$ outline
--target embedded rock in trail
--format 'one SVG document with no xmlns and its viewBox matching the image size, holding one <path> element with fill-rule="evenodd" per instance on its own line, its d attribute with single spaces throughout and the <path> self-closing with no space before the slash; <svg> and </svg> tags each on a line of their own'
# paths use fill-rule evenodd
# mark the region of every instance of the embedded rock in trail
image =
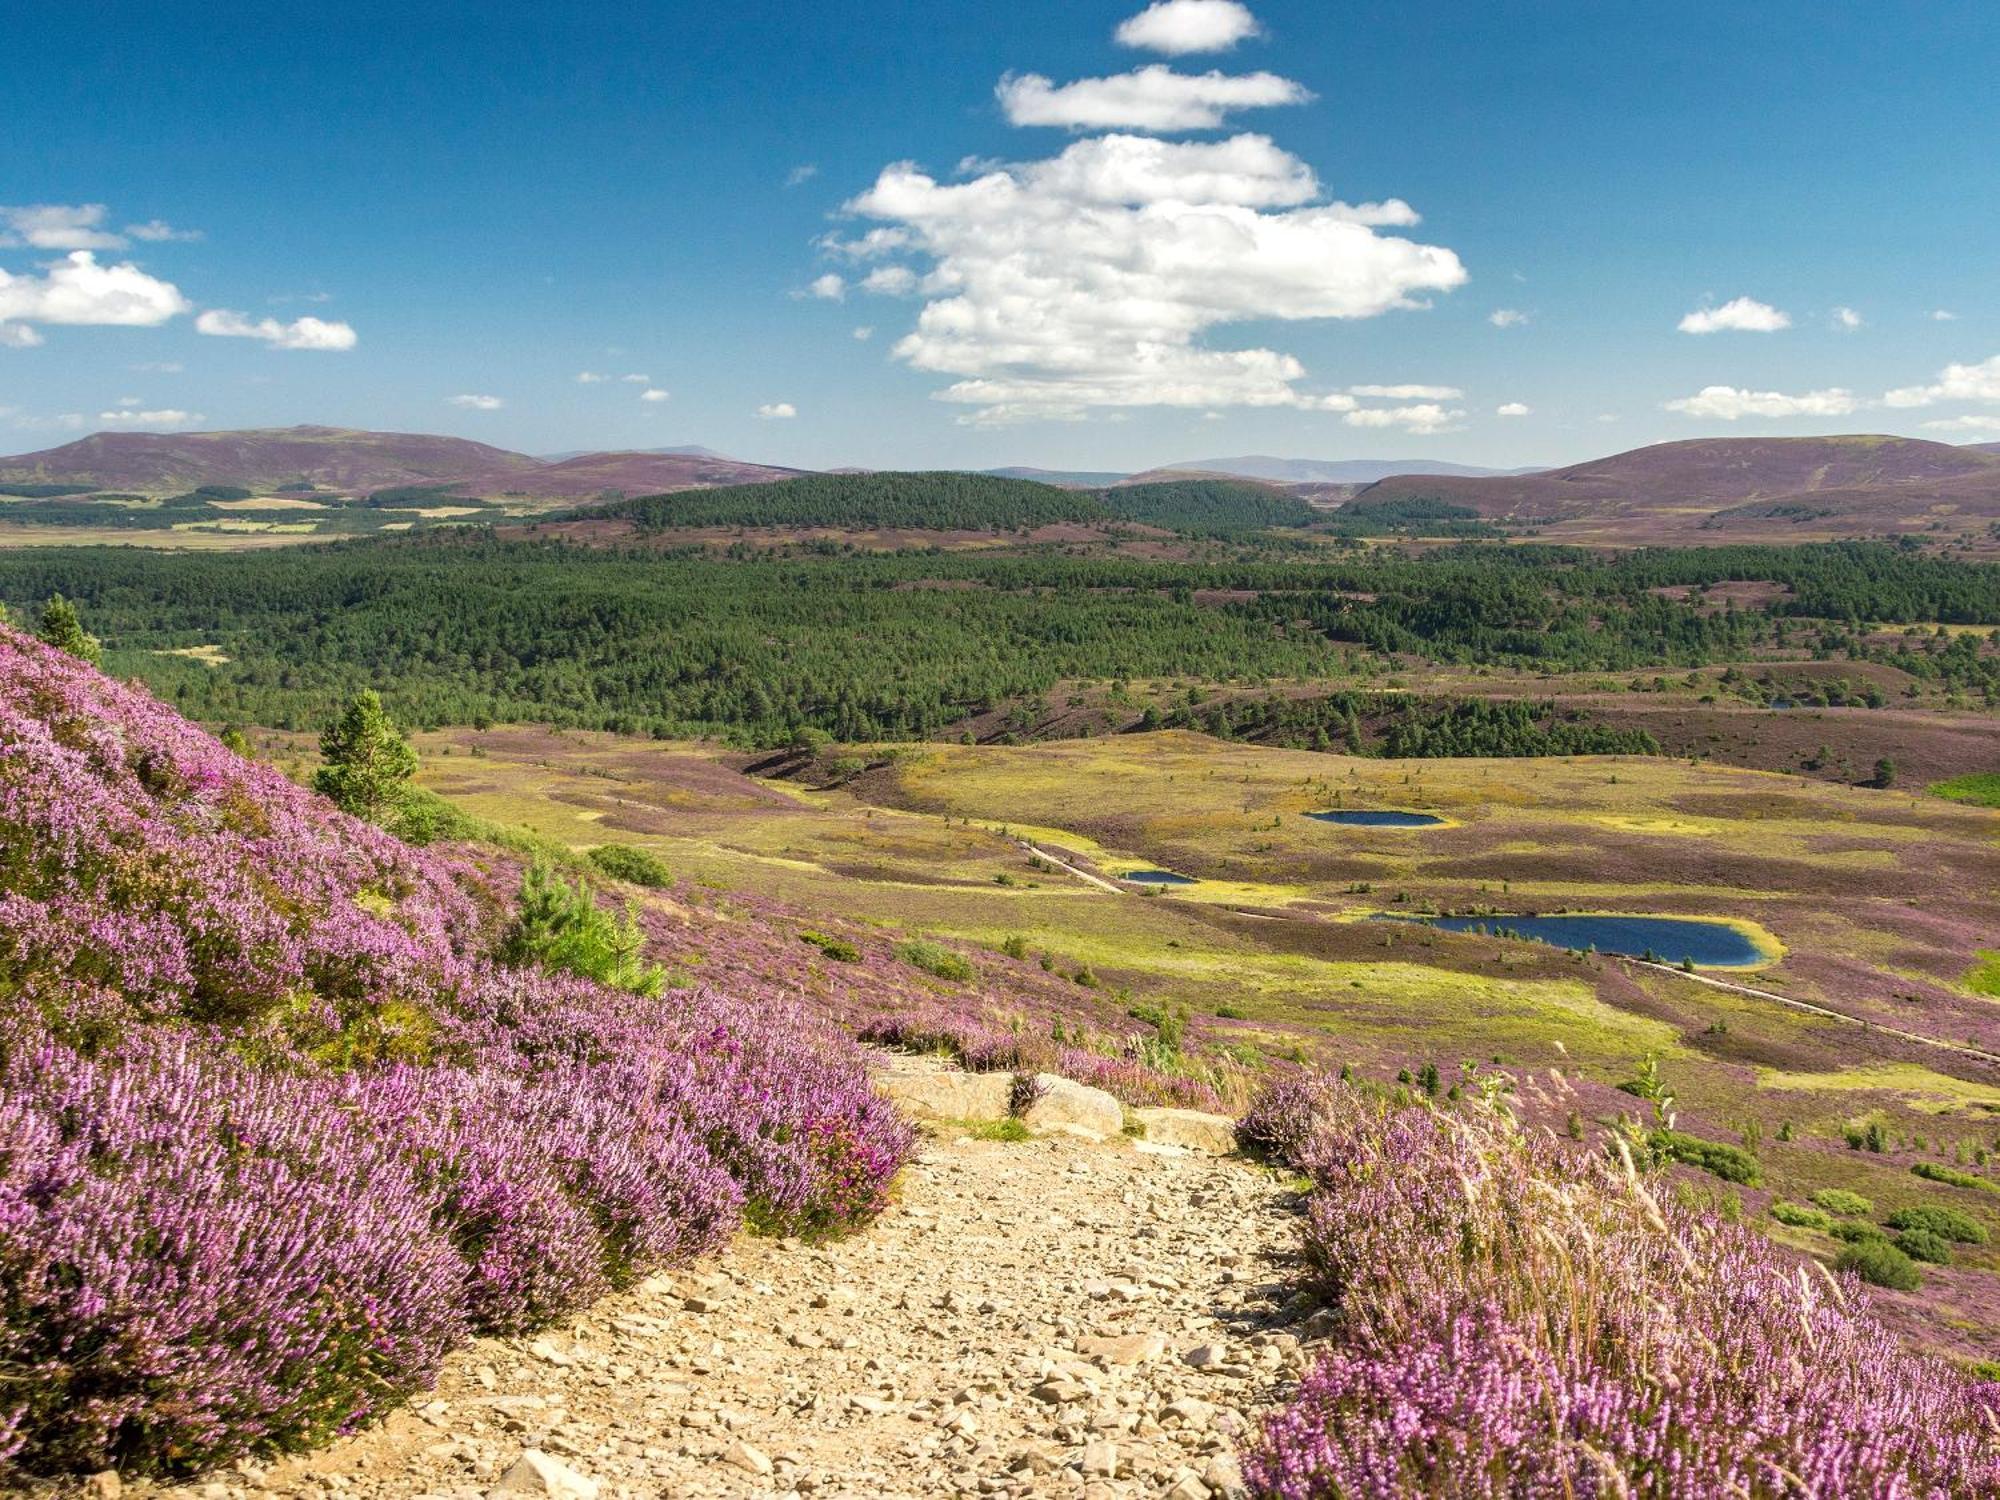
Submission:
<svg viewBox="0 0 2000 1500">
<path fill-rule="evenodd" d="M 1067 1134 L 1102 1141 L 1120 1137 L 1124 1123 L 1123 1107 L 1110 1093 L 1054 1074 L 1042 1073 L 1035 1075 L 1037 1097 L 1022 1113 L 1022 1122 L 1034 1135 Z"/>
<path fill-rule="evenodd" d="M 590 1494 L 560 1483 L 594 1484 L 597 1500 L 703 1500 L 799 1493 L 817 1500 L 903 1500 L 939 1496 L 1221 1499 L 1242 1493 L 1233 1454 L 1254 1414 L 1284 1396 L 1308 1360 L 1293 1294 L 1297 1200 L 1274 1175 L 1238 1162 L 1057 1136 L 1022 1143 L 932 1138 L 906 1170 L 899 1198 L 871 1229 L 825 1246 L 744 1236 L 715 1262 L 647 1280 L 531 1337 L 479 1341 L 447 1360 L 437 1391 L 376 1427 L 299 1458 L 225 1471 L 171 1493 L 189 1500 L 406 1500 Z M 1199 1368 L 1184 1357 L 1194 1348 L 1214 1351 Z"/>
<path fill-rule="evenodd" d="M 559 1500 L 598 1500 L 601 1488 L 596 1481 L 579 1473 L 547 1454 L 531 1448 L 524 1453 L 488 1494 L 493 1497 L 512 1496 L 541 1496 Z"/>
<path fill-rule="evenodd" d="M 876 1074 L 875 1087 L 910 1119 L 929 1122 L 959 1121 L 992 1122 L 1008 1117 L 1013 1083 L 1012 1074 L 1001 1072 L 975 1073 L 921 1066 L 923 1058 L 897 1059 Z"/>
<path fill-rule="evenodd" d="M 1213 1155 L 1231 1155 L 1237 1151 L 1236 1123 L 1231 1117 L 1195 1110 L 1169 1107 L 1138 1108 L 1132 1111 L 1135 1122 L 1143 1127 L 1143 1138 L 1152 1144 L 1173 1146 Z"/>
</svg>

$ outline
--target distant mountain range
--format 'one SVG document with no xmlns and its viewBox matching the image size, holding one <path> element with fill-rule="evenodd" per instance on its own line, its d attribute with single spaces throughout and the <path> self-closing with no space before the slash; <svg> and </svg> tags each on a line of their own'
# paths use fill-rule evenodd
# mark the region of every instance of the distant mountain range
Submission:
<svg viewBox="0 0 2000 1500">
<path fill-rule="evenodd" d="M 1011 467 L 984 472 L 1082 490 L 1226 474 L 1320 502 L 1440 500 L 1556 538 L 1625 543 L 1983 532 L 2000 517 L 2000 442 L 1959 446 L 1902 437 L 1861 435 L 1817 438 L 1723 438 L 1665 443 L 1555 469 L 1500 471 L 1426 460 L 1319 460 L 1248 456 L 1194 460 L 1137 473 Z M 86 486 L 101 491 L 165 494 L 224 484 L 264 493 L 305 486 L 344 496 L 418 485 L 454 494 L 553 506 L 609 495 L 638 496 L 784 480 L 806 471 L 739 460 L 700 446 L 533 456 L 454 437 L 303 426 L 281 429 L 179 434 L 99 433 L 56 448 L 0 459 L 0 484 Z"/>
<path fill-rule="evenodd" d="M 1512 477 L 1393 476 L 1369 485 L 1356 502 L 1430 498 L 1467 506 L 1486 519 L 1597 532 L 1622 541 L 1662 539 L 1699 531 L 1701 540 L 1731 540 L 1729 533 L 1791 531 L 1802 537 L 1977 530 L 2000 517 L 2000 445 L 1958 446 L 1883 434 L 1809 438 L 1700 439 L 1660 444 L 1556 469 Z"/>
<path fill-rule="evenodd" d="M 1367 484 L 1389 477 L 1405 475 L 1432 475 L 1472 477 L 1537 473 L 1539 468 L 1496 469 L 1425 459 L 1357 459 L 1343 460 L 1293 459 L 1262 455 L 1247 455 L 1238 457 L 1197 459 L 1161 466 L 1153 472 L 1206 472 L 1292 484 Z"/>
<path fill-rule="evenodd" d="M 207 433 L 101 433 L 55 448 L 0 459 L 0 482 L 86 484 L 102 490 L 156 494 L 187 490 L 204 485 L 230 485 L 266 492 L 300 484 L 347 495 L 406 486 L 439 486 L 467 496 L 573 500 L 609 491 L 638 494 L 778 480 L 801 471 L 733 460 L 703 448 L 578 453 L 543 459 L 459 438 L 314 426 Z"/>
</svg>

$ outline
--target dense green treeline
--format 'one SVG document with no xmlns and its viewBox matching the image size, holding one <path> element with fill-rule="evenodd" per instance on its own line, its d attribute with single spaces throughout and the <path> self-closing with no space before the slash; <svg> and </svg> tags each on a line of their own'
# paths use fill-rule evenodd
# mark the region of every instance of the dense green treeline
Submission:
<svg viewBox="0 0 2000 1500">
<path fill-rule="evenodd" d="M 845 529 L 1016 530 L 1063 522 L 1100 521 L 1112 518 L 1112 510 L 1093 494 L 997 476 L 942 471 L 809 475 L 779 482 L 648 496 L 591 508 L 573 514 L 630 518 L 642 533 L 729 526 Z"/>
<path fill-rule="evenodd" d="M 1311 525 L 1321 515 L 1304 501 L 1262 485 L 1237 480 L 1215 479 L 1174 481 L 1109 488 L 1095 494 L 1115 517 L 1189 535 L 1226 537 L 1269 528 L 1295 528 Z"/>
<path fill-rule="evenodd" d="M 1574 549 L 1457 545 L 1414 556 L 1386 548 L 1307 561 L 1258 547 L 1221 548 L 1213 562 L 1146 561 L 1044 547 L 1006 554 L 928 551 L 788 556 L 597 550 L 549 542 L 501 542 L 480 530 L 234 555 L 64 548 L 0 553 L 0 598 L 26 612 L 55 592 L 77 600 L 117 671 L 142 676 L 197 718 L 316 728 L 357 688 L 376 686 L 398 720 L 422 726 L 515 719 L 663 734 L 724 730 L 764 744 L 811 726 L 848 740 L 932 736 L 970 715 L 1043 695 L 1065 680 L 1360 684 L 1411 660 L 1561 671 L 1619 671 L 1745 660 L 1778 642 L 1895 661 L 1954 690 L 2000 691 L 2000 661 L 1974 636 L 1897 638 L 1887 647 L 1789 617 L 1799 598 L 1824 598 L 1834 619 L 2000 618 L 2000 570 L 1865 544 L 1645 553 L 1614 559 Z M 1654 591 L 1748 578 L 1782 585 L 1772 609 L 1703 606 Z M 1581 750 L 1541 718 L 1532 725 L 1412 721 L 1406 735 L 1503 738 L 1532 729 Z M 196 645 L 215 646 L 229 661 L 215 666 L 157 652 Z"/>
<path fill-rule="evenodd" d="M 1339 691 L 1305 698 L 1274 694 L 1182 709 L 1164 720 L 1169 726 L 1195 728 L 1221 738 L 1351 754 L 1376 754 L 1391 758 L 1500 757 L 1587 754 L 1657 754 L 1659 747 L 1651 733 L 1594 723 L 1579 713 L 1551 702 L 1469 699 L 1415 699 L 1403 694 Z"/>
</svg>

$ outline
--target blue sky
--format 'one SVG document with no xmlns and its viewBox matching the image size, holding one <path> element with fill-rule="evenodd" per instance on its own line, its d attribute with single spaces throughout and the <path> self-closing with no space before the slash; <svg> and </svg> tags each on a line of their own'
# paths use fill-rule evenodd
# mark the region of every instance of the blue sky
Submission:
<svg viewBox="0 0 2000 1500">
<path fill-rule="evenodd" d="M 1315 3 L 1172 0 L 1152 28 L 1115 40 L 1141 0 L 514 7 L 504 4 L 93 6 L 15 0 L 0 121 L 0 450 L 40 448 L 101 427 L 334 424 L 457 433 L 531 451 L 698 442 L 748 457 L 801 465 L 1133 467 L 1214 454 L 1426 455 L 1500 464 L 1566 461 L 1676 436 L 1890 430 L 1951 441 L 2000 441 L 2000 8 L 1988 3 Z"/>
</svg>

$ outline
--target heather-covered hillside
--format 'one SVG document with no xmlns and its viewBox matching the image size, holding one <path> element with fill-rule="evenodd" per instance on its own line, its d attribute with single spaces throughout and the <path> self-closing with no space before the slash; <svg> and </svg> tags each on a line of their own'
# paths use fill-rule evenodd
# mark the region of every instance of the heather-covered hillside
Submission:
<svg viewBox="0 0 2000 1500">
<path fill-rule="evenodd" d="M 648 994 L 495 959 L 510 916 L 472 862 L 411 849 L 235 755 L 144 695 L 0 626 L 0 1190 L 0 1420 L 0 1456 L 18 1471 L 193 1471 L 242 1453 L 309 1444 L 356 1426 L 430 1381 L 443 1354 L 475 1332 L 524 1330 L 720 1241 L 740 1222 L 808 1236 L 840 1231 L 874 1215 L 911 1142 L 846 1042 L 769 993 L 752 1004 L 707 988 Z"/>
<path fill-rule="evenodd" d="M 2000 1387 L 1902 1349 L 1872 1314 L 1861 1281 L 1794 1258 L 1752 1231 L 1659 1194 L 1622 1139 L 1578 1145 L 1519 1125 L 1511 1110 L 1479 1104 L 1455 1110 L 1325 1079 L 1277 1086 L 1242 1123 L 1245 1134 L 1305 1171 L 1313 1182 L 1304 1239 L 1307 1286 L 1329 1303 L 1331 1342 L 1286 1405 L 1267 1418 L 1245 1468 L 1253 1492 L 1270 1500 L 1389 1495 L 1563 1497 L 2000 1496 Z M 1575 1101 L 1557 1079 L 1557 1096 L 1533 1100 L 1536 1113 L 1559 1112 Z"/>
</svg>

